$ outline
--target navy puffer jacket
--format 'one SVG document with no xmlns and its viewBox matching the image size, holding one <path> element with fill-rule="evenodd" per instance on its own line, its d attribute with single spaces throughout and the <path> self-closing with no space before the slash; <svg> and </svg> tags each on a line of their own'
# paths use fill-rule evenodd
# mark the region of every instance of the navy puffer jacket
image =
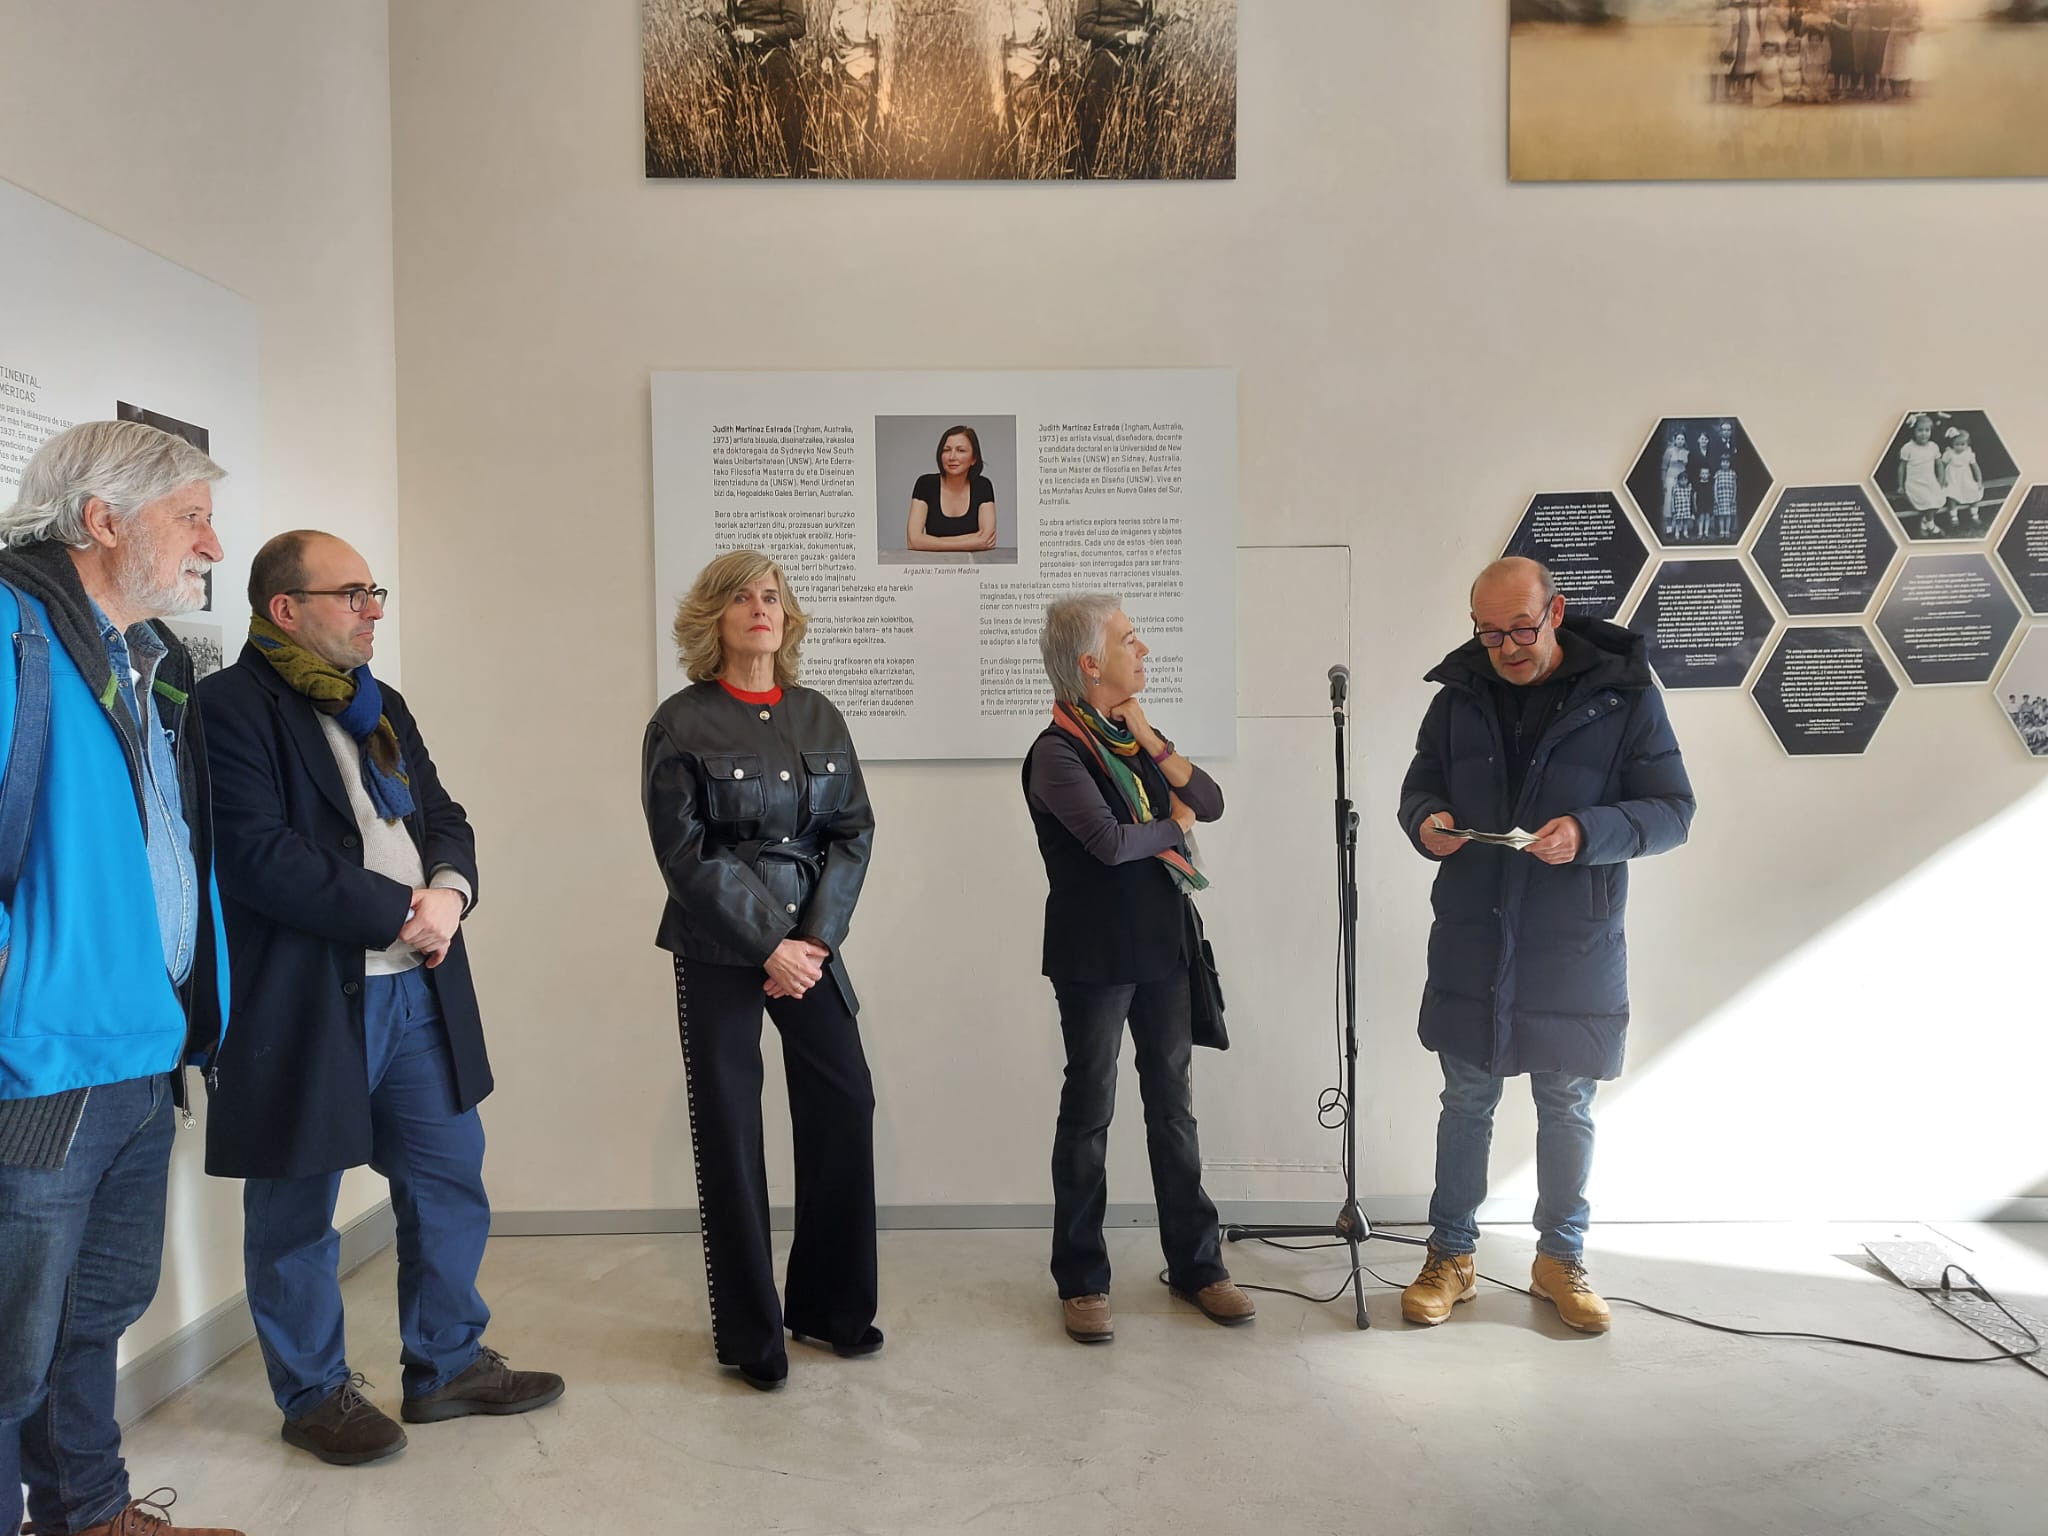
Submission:
<svg viewBox="0 0 2048 1536">
<path fill-rule="evenodd" d="M 1542 1071 L 1610 1079 L 1620 1075 L 1629 1010 L 1624 929 L 1629 859 L 1665 851 L 1685 842 L 1696 803 L 1641 637 L 1612 623 L 1567 618 L 1563 628 L 1597 649 L 1593 666 L 1571 678 L 1564 702 L 1535 749 L 1517 804 L 1509 804 L 1506 760 L 1494 694 L 1501 685 L 1477 639 L 1458 648 L 1426 677 L 1442 686 L 1426 714 L 1400 799 L 1400 828 L 1421 853 L 1417 828 L 1432 812 L 1449 811 L 1458 825 L 1485 830 L 1536 829 L 1561 814 L 1576 817 L 1585 835 L 1573 864 L 1553 866 L 1514 850 L 1473 843 L 1441 861 L 1431 896 L 1434 915 L 1419 1028 L 1422 1043 L 1504 1077 Z"/>
</svg>

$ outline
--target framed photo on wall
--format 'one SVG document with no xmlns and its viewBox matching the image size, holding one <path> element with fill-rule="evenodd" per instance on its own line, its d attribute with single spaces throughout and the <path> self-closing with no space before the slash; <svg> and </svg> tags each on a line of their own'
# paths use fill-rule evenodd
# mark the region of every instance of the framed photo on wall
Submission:
<svg viewBox="0 0 2048 1536">
<path fill-rule="evenodd" d="M 645 168 L 648 179 L 1133 180 L 1234 178 L 1236 162 L 1237 0 L 642 0 Z"/>
<path fill-rule="evenodd" d="M 2030 177 L 2048 174 L 2048 0 L 1507 0 L 1510 35 L 1510 175 L 1517 181 L 1974 177 Z"/>
</svg>

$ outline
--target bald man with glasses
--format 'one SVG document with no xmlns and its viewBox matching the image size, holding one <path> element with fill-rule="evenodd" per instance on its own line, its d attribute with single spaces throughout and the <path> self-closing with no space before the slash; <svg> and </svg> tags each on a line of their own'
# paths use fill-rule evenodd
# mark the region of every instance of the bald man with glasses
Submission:
<svg viewBox="0 0 2048 1536">
<path fill-rule="evenodd" d="M 1640 636 L 1614 624 L 1566 617 L 1566 602 L 1545 566 L 1511 557 L 1482 570 L 1470 592 L 1471 637 L 1426 676 L 1437 684 L 1400 797 L 1399 825 L 1422 855 L 1438 862 L 1419 1034 L 1438 1056 L 1443 1076 L 1428 1259 L 1401 1301 L 1407 1321 L 1434 1326 L 1475 1295 L 1476 1214 L 1485 1197 L 1493 1116 L 1508 1077 L 1528 1076 L 1537 1112 L 1537 1248 L 1530 1288 L 1576 1330 L 1606 1332 L 1610 1311 L 1588 1280 L 1583 1258 L 1593 1144 L 1591 1105 L 1598 1083 L 1619 1075 L 1629 1014 L 1624 928 L 1628 860 L 1672 849 L 1685 842 L 1696 802 Z M 1524 846 L 1472 841 L 1462 833 L 1524 830 L 1534 834 Z"/>
<path fill-rule="evenodd" d="M 370 664 L 389 594 L 350 545 L 323 532 L 297 531 L 272 538 L 251 565 L 249 641 L 236 662 L 201 683 L 237 1030 L 220 1056 L 207 1124 L 209 1173 L 244 1179 L 246 1287 L 285 1441 L 335 1465 L 365 1464 L 404 1449 L 406 1432 L 368 1399 L 345 1353 L 334 1210 L 343 1171 L 366 1163 L 389 1180 L 397 1229 L 399 1326 L 403 1362 L 401 1419 L 412 1423 L 527 1412 L 563 1394 L 560 1376 L 514 1369 L 481 1339 L 490 1313 L 475 1285 L 490 1224 L 478 1106 L 493 1085 L 460 925 L 476 900 L 475 838 L 462 808 L 445 792 L 405 699 L 374 677 Z"/>
</svg>

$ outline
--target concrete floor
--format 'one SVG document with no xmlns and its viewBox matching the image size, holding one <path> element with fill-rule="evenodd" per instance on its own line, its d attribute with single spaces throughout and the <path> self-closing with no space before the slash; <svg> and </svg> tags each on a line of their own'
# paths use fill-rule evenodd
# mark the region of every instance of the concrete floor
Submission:
<svg viewBox="0 0 2048 1536">
<path fill-rule="evenodd" d="M 1256 1325 L 1226 1332 L 1167 1298 L 1151 1231 L 1114 1233 L 1119 1333 L 1113 1346 L 1083 1349 L 1064 1339 L 1045 1269 L 1042 1231 L 883 1233 L 883 1354 L 857 1362 L 794 1347 L 788 1388 L 758 1395 L 712 1365 L 699 1245 L 693 1236 L 503 1239 L 491 1243 L 483 1287 L 496 1312 L 489 1340 L 519 1364 L 563 1372 L 565 1400 L 532 1416 L 411 1427 L 407 1452 L 367 1469 L 332 1469 L 281 1443 L 255 1347 L 245 1348 L 131 1429 L 127 1451 L 138 1487 L 175 1483 L 183 1522 L 236 1524 L 251 1533 L 586 1533 L 609 1530 L 1100 1536 L 1146 1533 L 1757 1533 L 2048 1532 L 2048 1378 L 2016 1364 L 1953 1366 L 1810 1343 L 1732 1339 L 1619 1306 L 1610 1336 L 1573 1335 L 1543 1306 L 1490 1287 L 1438 1330 L 1404 1327 L 1393 1290 L 1369 1287 L 1370 1332 L 1353 1331 L 1350 1309 L 1263 1295 Z M 1944 1237 L 2007 1299 L 2048 1317 L 2048 1226 L 1733 1226 L 1600 1228 L 1591 1271 L 1600 1289 L 1742 1325 L 1834 1331 L 1960 1355 L 1984 1352 L 1981 1341 L 1871 1270 L 1860 1240 Z M 389 1253 L 347 1281 L 354 1359 L 389 1412 L 399 1401 Z M 1237 1278 L 1329 1292 L 1343 1275 L 1328 1255 L 1229 1249 Z M 1530 1241 L 1500 1230 L 1482 1244 L 1482 1272 L 1526 1282 Z M 1381 1246 L 1374 1266 L 1396 1282 L 1413 1276 L 1413 1251 Z"/>
</svg>

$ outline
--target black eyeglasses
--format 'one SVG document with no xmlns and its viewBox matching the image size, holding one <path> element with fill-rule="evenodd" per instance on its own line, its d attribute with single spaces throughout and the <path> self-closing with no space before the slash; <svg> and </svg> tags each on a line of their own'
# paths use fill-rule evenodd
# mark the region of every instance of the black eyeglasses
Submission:
<svg viewBox="0 0 2048 1536">
<path fill-rule="evenodd" d="M 363 613 L 373 598 L 380 606 L 384 606 L 391 590 L 385 587 L 349 587 L 340 589 L 286 589 L 293 595 L 328 595 L 345 597 L 352 612 Z"/>
<path fill-rule="evenodd" d="M 1542 625 L 1530 626 L 1519 626 L 1504 630 L 1490 630 L 1475 628 L 1473 632 L 1485 648 L 1498 649 L 1510 638 L 1519 646 L 1528 646 L 1534 644 L 1542 628 L 1548 623 L 1547 618 Z"/>
</svg>

